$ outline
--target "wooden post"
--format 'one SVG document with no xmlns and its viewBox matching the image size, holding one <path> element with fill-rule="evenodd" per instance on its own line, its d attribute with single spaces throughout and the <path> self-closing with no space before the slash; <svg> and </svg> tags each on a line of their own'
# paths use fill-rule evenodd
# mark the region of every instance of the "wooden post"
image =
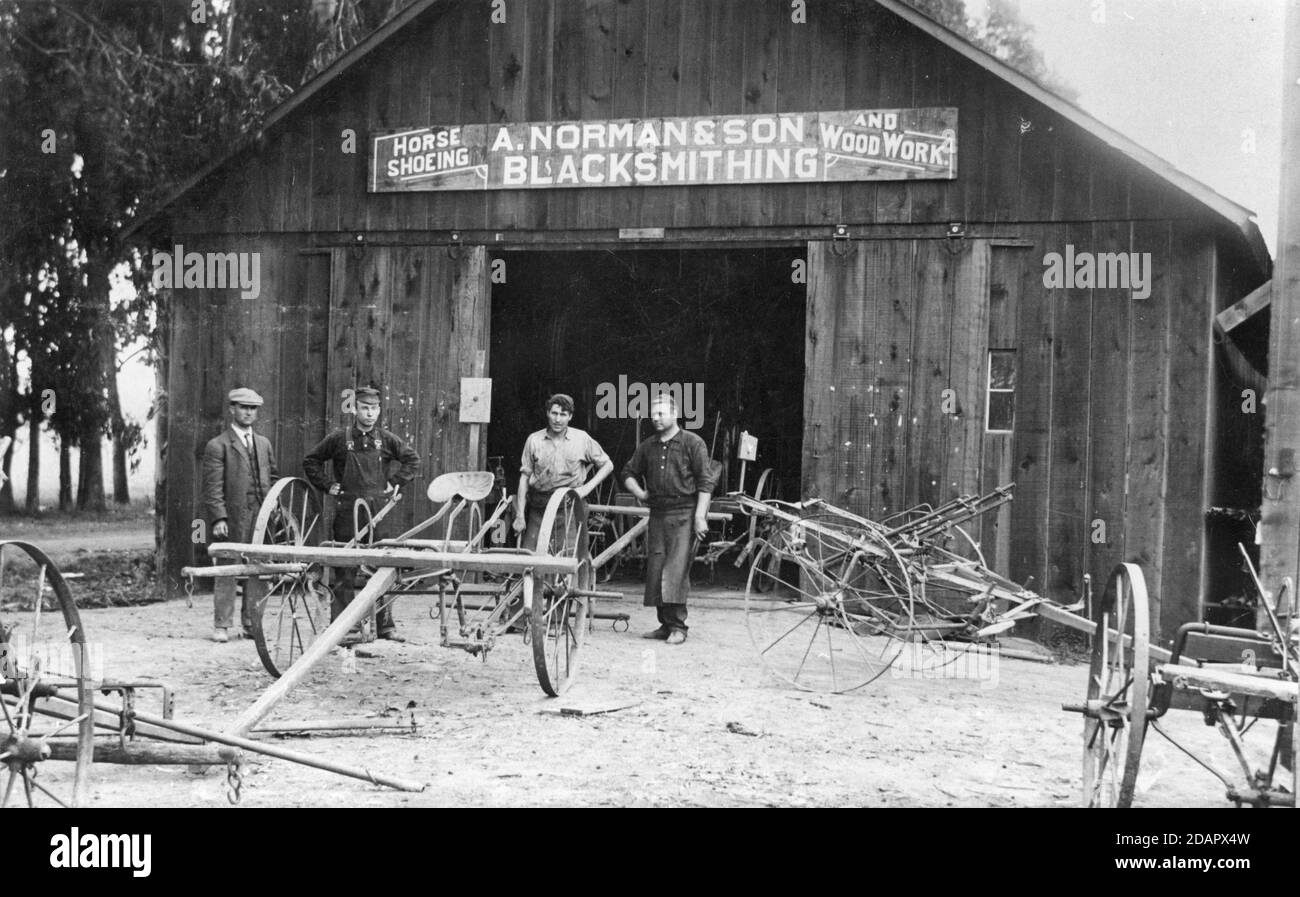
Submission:
<svg viewBox="0 0 1300 897">
<path fill-rule="evenodd" d="M 485 378 L 486 350 L 476 350 L 472 376 L 461 380 L 460 412 L 459 420 L 469 425 L 467 460 L 464 469 L 475 471 L 482 469 L 479 457 L 482 425 L 490 420 L 491 381 Z"/>
<path fill-rule="evenodd" d="M 337 618 L 307 649 L 291 667 L 249 708 L 239 717 L 229 731 L 230 736 L 245 737 L 316 666 L 369 611 L 379 596 L 387 592 L 397 579 L 398 570 L 390 567 L 376 570 L 367 584 Z"/>
<path fill-rule="evenodd" d="M 1296 456 L 1300 449 L 1300 0 L 1288 0 L 1284 38 L 1281 169 L 1277 260 L 1273 271 L 1272 312 L 1270 329 L 1268 386 L 1265 395 L 1266 432 L 1261 523 L 1261 580 L 1273 597 L 1286 576 L 1300 583 L 1300 481 L 1297 477 Z"/>
</svg>

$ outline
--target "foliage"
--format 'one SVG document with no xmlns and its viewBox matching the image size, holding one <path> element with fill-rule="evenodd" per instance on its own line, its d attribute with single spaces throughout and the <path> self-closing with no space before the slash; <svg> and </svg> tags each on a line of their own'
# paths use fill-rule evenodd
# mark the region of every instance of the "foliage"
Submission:
<svg viewBox="0 0 1300 897">
<path fill-rule="evenodd" d="M 252 131 L 268 111 L 401 5 L 397 0 L 295 0 L 270 4 L 235 0 L 204 4 L 186 0 L 0 0 L 0 207 L 20 211 L 0 218 L 0 319 L 13 331 L 0 334 L 28 364 L 30 373 L 24 396 L 13 383 L 0 429 L 7 433 L 23 419 L 42 419 L 41 389 L 54 388 L 58 397 L 50 424 L 61 439 L 83 446 L 83 458 L 97 458 L 101 435 L 110 434 L 120 452 L 139 443 L 140 426 L 122 420 L 114 379 L 119 349 L 144 339 L 150 357 L 158 350 L 156 298 L 148 284 L 147 260 L 122 237 L 134 219 Z M 115 307 L 110 301 L 110 276 L 121 264 L 136 288 L 135 299 Z M 93 471 L 80 502 L 102 505 L 102 482 Z"/>
<path fill-rule="evenodd" d="M 1048 67 L 1041 52 L 1032 41 L 1034 29 L 1022 19 L 1013 0 L 989 0 L 985 17 L 982 21 L 969 18 L 964 0 L 902 0 L 919 12 L 962 37 L 1063 98 L 1075 103 L 1079 92 L 1065 82 Z"/>
</svg>

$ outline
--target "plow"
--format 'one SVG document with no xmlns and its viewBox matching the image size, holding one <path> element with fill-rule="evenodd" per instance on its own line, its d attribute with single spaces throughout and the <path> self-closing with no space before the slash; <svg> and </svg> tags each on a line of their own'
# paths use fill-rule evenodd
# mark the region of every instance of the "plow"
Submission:
<svg viewBox="0 0 1300 897">
<path fill-rule="evenodd" d="M 336 512 L 354 514 L 356 538 L 343 543 L 326 540 L 321 495 L 301 478 L 278 480 L 259 510 L 250 542 L 212 544 L 213 566 L 184 568 L 189 577 L 258 577 L 267 585 L 253 612 L 252 636 L 272 684 L 221 733 L 176 721 L 165 689 L 160 714 L 147 714 L 136 708 L 136 692 L 158 684 L 98 679 L 77 610 L 65 579 L 37 548 L 21 543 L 0 543 L 0 595 L 8 555 L 22 554 L 38 568 L 33 599 L 0 609 L 3 705 L 8 735 L 0 739 L 0 761 L 8 770 L 3 805 L 22 789 L 19 803 L 81 803 L 92 762 L 225 765 L 232 799 L 238 797 L 243 752 L 261 753 L 399 790 L 422 790 L 422 785 L 255 740 L 257 729 L 283 699 L 333 652 L 372 635 L 376 610 L 404 596 L 423 596 L 438 624 L 438 644 L 484 659 L 507 636 L 525 640 L 541 690 L 550 697 L 563 695 L 576 681 L 588 635 L 597 617 L 626 621 L 627 614 L 598 615 L 594 602 L 623 596 L 595 588 L 601 568 L 615 564 L 648 524 L 648 510 L 626 505 L 590 505 L 572 488 L 550 497 L 535 551 L 493 545 L 512 500 L 503 494 L 492 509 L 483 507 L 495 484 L 490 472 L 441 474 L 428 488 L 437 513 L 392 539 L 376 538 L 378 523 L 394 508 L 397 496 L 375 513 L 363 502 Z M 1160 721 L 1170 708 L 1196 709 L 1228 739 L 1244 774 L 1235 780 L 1195 758 L 1224 782 L 1230 801 L 1257 806 L 1294 806 L 1297 672 L 1295 591 L 1286 583 L 1276 603 L 1259 587 L 1272 627 L 1262 632 L 1188 623 L 1167 650 L 1149 641 L 1150 610 L 1140 568 L 1130 563 L 1115 569 L 1097 602 L 1085 576 L 1082 602 L 1064 606 L 991 570 L 969 525 L 1012 500 L 1012 486 L 872 520 L 819 499 L 793 503 L 736 493 L 715 500 L 708 519 L 736 531 L 724 546 L 747 571 L 743 616 L 757 659 L 772 677 L 789 687 L 819 693 L 858 693 L 898 666 L 933 679 L 974 651 L 995 649 L 997 636 L 1036 616 L 1089 634 L 1092 653 L 1084 701 L 1064 709 L 1084 715 L 1083 804 L 1126 807 L 1133 801 L 1143 741 L 1150 730 L 1174 741 Z M 1276 737 L 1264 766 L 1251 760 L 1244 738 L 1261 719 L 1277 722 Z M 332 613 L 329 583 L 339 576 L 353 576 L 360 587 L 348 605 Z M 48 759 L 72 762 L 58 794 L 39 773 Z M 603 545 L 589 532 L 589 516 L 625 522 Z M 120 704 L 103 701 L 96 693 L 117 694 Z"/>
</svg>

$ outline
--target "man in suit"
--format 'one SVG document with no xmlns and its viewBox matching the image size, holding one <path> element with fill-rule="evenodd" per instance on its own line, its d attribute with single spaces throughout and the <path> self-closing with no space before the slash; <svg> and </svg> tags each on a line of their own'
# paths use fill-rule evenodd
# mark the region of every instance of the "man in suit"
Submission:
<svg viewBox="0 0 1300 897">
<path fill-rule="evenodd" d="M 209 541 L 250 542 L 255 521 L 262 502 L 277 477 L 275 457 L 269 440 L 252 431 L 264 399 L 251 389 L 238 387 L 228 394 L 229 427 L 206 444 L 203 454 L 202 473 L 203 513 L 208 525 Z M 214 588 L 214 642 L 227 642 L 233 621 L 236 587 L 233 577 L 219 577 Z M 244 581 L 241 621 L 244 635 L 251 635 L 252 608 L 265 594 L 265 584 L 255 576 Z"/>
</svg>

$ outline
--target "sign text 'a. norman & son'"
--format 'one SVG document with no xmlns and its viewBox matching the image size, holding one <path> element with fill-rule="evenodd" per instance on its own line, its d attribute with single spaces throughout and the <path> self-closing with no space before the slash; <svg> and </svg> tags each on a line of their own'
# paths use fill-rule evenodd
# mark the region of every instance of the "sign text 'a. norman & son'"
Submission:
<svg viewBox="0 0 1300 897">
<path fill-rule="evenodd" d="M 375 133 L 372 143 L 370 192 L 744 184 L 956 178 L 957 169 L 957 110 L 953 108 L 914 108 L 568 122 L 443 125 Z"/>
</svg>

